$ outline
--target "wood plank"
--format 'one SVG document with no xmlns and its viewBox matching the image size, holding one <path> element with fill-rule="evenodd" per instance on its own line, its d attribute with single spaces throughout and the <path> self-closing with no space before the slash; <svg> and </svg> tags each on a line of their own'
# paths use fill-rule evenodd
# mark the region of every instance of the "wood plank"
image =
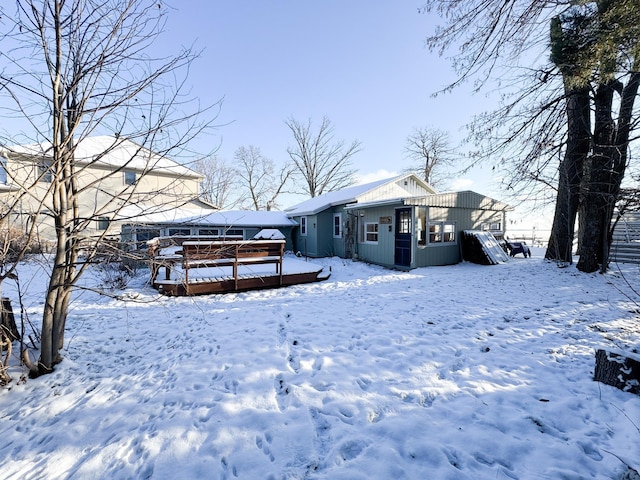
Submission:
<svg viewBox="0 0 640 480">
<path fill-rule="evenodd" d="M 171 284 L 163 285 L 162 292 L 168 295 L 172 295 L 181 296 L 236 292 L 259 289 L 272 288 L 283 286 L 290 286 L 298 284 L 311 283 L 325 280 L 330 277 L 330 273 L 318 271 L 314 272 L 278 275 L 257 276 L 253 277 L 239 277 L 237 280 L 233 278 L 228 278 L 218 282 L 217 279 L 209 279 L 217 281 L 203 281 L 196 283 L 191 283 L 188 287 L 182 284 Z"/>
</svg>

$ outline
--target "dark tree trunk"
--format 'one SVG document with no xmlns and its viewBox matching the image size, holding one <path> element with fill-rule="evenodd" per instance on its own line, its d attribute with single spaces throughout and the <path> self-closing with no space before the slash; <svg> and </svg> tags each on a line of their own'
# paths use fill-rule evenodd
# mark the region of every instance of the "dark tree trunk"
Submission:
<svg viewBox="0 0 640 480">
<path fill-rule="evenodd" d="M 595 361 L 594 380 L 617 388 L 624 391 L 636 394 L 640 394 L 640 361 L 601 349 L 596 352 Z"/>
<path fill-rule="evenodd" d="M 615 133 L 615 124 L 612 113 L 615 86 L 615 82 L 607 82 L 599 86 L 594 98 L 595 114 L 593 154 L 587 158 L 584 170 L 582 196 L 580 211 L 583 228 L 580 232 L 580 257 L 577 268 L 584 272 L 594 272 L 598 270 L 603 261 L 603 246 L 608 234 L 608 226 L 606 222 L 608 207 L 611 202 L 615 203 L 615 198 L 611 198 L 611 185 L 615 151 L 614 147 Z"/>
<path fill-rule="evenodd" d="M 625 87 L 615 80 L 600 86 L 595 98 L 595 123 L 593 155 L 587 159 L 583 181 L 583 194 L 580 213 L 584 227 L 580 233 L 580 259 L 576 268 L 584 272 L 606 271 L 608 261 L 611 236 L 611 223 L 626 168 L 632 117 L 633 106 L 640 82 L 640 73 L 633 73 Z M 616 127 L 612 113 L 614 95 L 616 91 L 621 94 L 620 110 Z"/>
<path fill-rule="evenodd" d="M 571 263 L 576 218 L 580 197 L 580 188 L 583 172 L 583 165 L 590 148 L 590 103 L 589 90 L 585 88 L 572 88 L 566 87 L 566 105 L 568 132 L 565 155 L 559 167 L 558 190 L 553 224 L 545 258 L 553 260 Z"/>
<path fill-rule="evenodd" d="M 11 341 L 19 340 L 21 337 L 17 327 L 10 299 L 6 297 L 1 297 L 0 314 L 1 319 L 0 324 L 0 329 L 2 329 L 0 336 L 4 335 Z"/>
</svg>

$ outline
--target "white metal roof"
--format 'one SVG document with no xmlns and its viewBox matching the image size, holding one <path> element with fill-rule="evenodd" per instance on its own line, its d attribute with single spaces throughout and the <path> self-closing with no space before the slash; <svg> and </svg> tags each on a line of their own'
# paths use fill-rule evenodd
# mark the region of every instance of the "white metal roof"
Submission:
<svg viewBox="0 0 640 480">
<path fill-rule="evenodd" d="M 401 179 L 412 177 L 414 181 L 421 185 L 421 190 L 429 191 L 432 188 L 413 175 L 409 174 L 384 179 L 369 183 L 346 188 L 321 195 L 310 199 L 284 210 L 291 216 L 310 215 L 314 215 L 333 206 L 353 203 L 366 194 L 387 185 L 399 182 Z M 390 195 L 397 199 L 397 189 L 392 193 L 386 193 L 380 192 L 381 196 Z M 409 195 L 408 190 L 405 194 Z"/>
<path fill-rule="evenodd" d="M 297 225 L 295 221 L 289 218 L 286 212 L 278 211 L 255 211 L 239 210 L 227 211 L 199 208 L 181 208 L 169 209 L 165 207 L 152 207 L 132 205 L 124 208 L 119 218 L 127 218 L 131 223 L 150 224 L 171 224 L 236 227 L 291 227 Z"/>
</svg>

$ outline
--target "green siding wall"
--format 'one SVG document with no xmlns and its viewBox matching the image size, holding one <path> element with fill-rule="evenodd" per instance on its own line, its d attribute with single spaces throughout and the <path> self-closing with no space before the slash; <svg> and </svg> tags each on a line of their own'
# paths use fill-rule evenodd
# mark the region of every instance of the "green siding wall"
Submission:
<svg viewBox="0 0 640 480">
<path fill-rule="evenodd" d="M 307 215 L 307 236 L 301 236 L 299 226 L 292 230 L 293 249 L 308 257 L 320 257 L 353 255 L 362 261 L 395 268 L 395 217 L 397 208 L 413 208 L 411 268 L 431 266 L 450 265 L 461 261 L 460 239 L 462 230 L 480 229 L 483 223 L 501 222 L 504 226 L 505 212 L 475 208 L 449 207 L 427 207 L 427 222 L 432 221 L 454 222 L 456 226 L 456 242 L 451 244 L 418 246 L 416 215 L 416 207 L 408 207 L 399 202 L 395 204 L 346 210 L 342 207 L 330 208 L 316 215 Z M 365 223 L 378 223 L 378 243 L 363 243 L 363 227 Z M 333 213 L 341 213 L 343 230 L 342 238 L 333 238 Z M 348 226 L 352 227 L 353 245 L 353 252 L 347 252 L 346 247 Z M 381 218 L 391 217 L 391 223 L 381 223 Z M 296 222 L 300 223 L 300 217 L 295 217 Z"/>
<path fill-rule="evenodd" d="M 452 208 L 430 207 L 427 210 L 427 222 L 432 221 L 438 221 L 455 222 L 456 226 L 456 240 L 455 245 L 429 245 L 422 247 L 415 246 L 415 260 L 413 264 L 414 267 L 449 265 L 460 262 L 462 260 L 460 239 L 462 230 L 476 230 L 480 229 L 483 223 L 502 222 L 504 217 L 504 212 L 466 208 Z"/>
<path fill-rule="evenodd" d="M 348 213 L 341 207 L 333 210 L 330 221 L 330 232 L 329 237 L 332 241 L 332 247 L 333 255 L 344 258 L 345 256 L 345 237 L 347 229 Z M 335 214 L 341 214 L 341 226 L 342 234 L 340 238 L 333 238 L 334 230 L 334 220 L 333 218 Z"/>
<path fill-rule="evenodd" d="M 293 242 L 293 249 L 295 253 L 300 252 L 302 255 L 312 257 L 320 257 L 325 256 L 319 253 L 318 242 L 318 221 L 316 215 L 306 216 L 307 220 L 307 235 L 303 237 L 300 233 L 300 228 L 299 226 L 293 229 L 293 234 L 292 238 Z M 294 220 L 300 225 L 301 221 L 301 217 L 294 217 Z"/>
<path fill-rule="evenodd" d="M 412 243 L 412 258 L 410 268 L 449 265 L 459 263 L 461 259 L 460 235 L 462 230 L 473 229 L 480 229 L 483 223 L 504 222 L 504 212 L 466 208 L 454 208 L 428 207 L 427 212 L 427 221 L 439 221 L 454 222 L 456 226 L 456 242 L 451 244 L 418 246 L 416 218 L 416 211 L 414 207 Z M 360 260 L 385 266 L 394 267 L 395 259 L 395 215 L 397 208 L 408 208 L 400 205 L 391 205 L 378 207 L 353 210 L 358 219 L 358 232 L 357 253 Z M 378 244 L 363 243 L 361 237 L 362 229 L 361 225 L 370 222 L 378 222 Z M 392 224 L 380 224 L 380 217 L 392 217 Z"/>
<path fill-rule="evenodd" d="M 395 242 L 395 235 L 394 231 L 395 221 L 395 206 L 385 206 L 359 210 L 364 216 L 358 213 L 358 219 L 357 234 L 358 234 L 356 251 L 360 260 L 386 266 L 394 266 Z M 378 223 L 378 244 L 363 243 L 361 238 L 362 226 L 366 223 Z M 392 224 L 379 224 L 380 218 L 392 216 Z"/>
</svg>

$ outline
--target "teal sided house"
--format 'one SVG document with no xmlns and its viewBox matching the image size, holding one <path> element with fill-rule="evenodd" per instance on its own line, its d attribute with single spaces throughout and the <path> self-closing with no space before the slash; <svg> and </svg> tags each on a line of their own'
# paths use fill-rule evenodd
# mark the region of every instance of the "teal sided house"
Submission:
<svg viewBox="0 0 640 480">
<path fill-rule="evenodd" d="M 462 261 L 460 235 L 463 230 L 480 230 L 491 231 L 498 238 L 503 237 L 506 213 L 511 208 L 503 203 L 471 191 L 440 193 L 414 175 L 410 174 L 352 187 L 315 197 L 290 208 L 285 211 L 298 225 L 292 232 L 292 243 L 295 250 L 306 256 L 315 257 L 336 256 L 356 259 L 385 266 L 403 269 L 454 264 Z"/>
</svg>

